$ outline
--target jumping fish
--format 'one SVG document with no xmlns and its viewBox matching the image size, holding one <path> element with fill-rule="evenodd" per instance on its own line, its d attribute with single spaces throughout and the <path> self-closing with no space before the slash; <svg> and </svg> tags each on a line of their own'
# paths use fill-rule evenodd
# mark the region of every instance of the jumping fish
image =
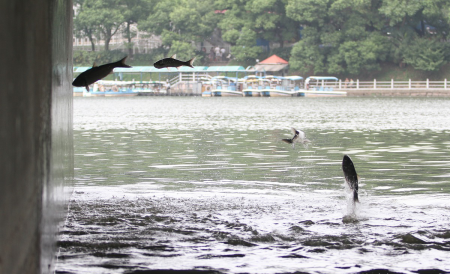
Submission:
<svg viewBox="0 0 450 274">
<path fill-rule="evenodd" d="M 172 57 L 162 59 L 154 63 L 154 67 L 158 69 L 165 68 L 167 68 L 169 71 L 169 67 L 174 67 L 178 68 L 182 66 L 188 66 L 192 68 L 194 68 L 193 64 L 196 58 L 197 57 L 195 57 L 188 61 L 183 61 L 175 59 L 176 58 L 176 54 L 175 54 L 171 56 Z"/>
<path fill-rule="evenodd" d="M 126 64 L 125 63 L 127 56 L 122 59 L 116 62 L 106 64 L 98 66 L 94 63 L 92 68 L 87 70 L 82 73 L 73 81 L 72 85 L 76 87 L 86 87 L 86 90 L 89 91 L 89 85 L 94 83 L 97 81 L 102 79 L 112 72 L 114 68 L 119 67 L 124 67 L 128 68 L 132 67 Z"/>
<path fill-rule="evenodd" d="M 295 147 L 295 143 L 298 142 L 303 144 L 304 145 L 310 142 L 310 140 L 306 139 L 306 136 L 304 132 L 300 130 L 296 130 L 295 128 L 291 128 L 293 134 L 294 134 L 293 138 L 289 139 L 283 139 L 281 140 L 289 144 L 292 144 L 293 147 Z"/>
<path fill-rule="evenodd" d="M 342 167 L 345 178 L 345 180 L 349 187 L 353 192 L 353 203 L 358 202 L 359 202 L 358 195 L 358 178 L 359 178 L 357 174 L 353 163 L 351 159 L 348 155 L 344 155 L 342 163 Z"/>
</svg>

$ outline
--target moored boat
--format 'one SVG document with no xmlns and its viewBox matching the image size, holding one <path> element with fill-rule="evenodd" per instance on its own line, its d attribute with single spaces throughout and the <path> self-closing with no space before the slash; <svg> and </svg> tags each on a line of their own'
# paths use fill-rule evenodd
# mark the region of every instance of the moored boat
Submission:
<svg viewBox="0 0 450 274">
<path fill-rule="evenodd" d="M 330 76 L 309 76 L 305 81 L 305 85 L 306 89 L 300 91 L 301 96 L 310 97 L 319 97 L 342 96 L 347 96 L 347 92 L 343 91 L 335 91 L 334 89 L 338 88 L 339 80 L 338 78 Z"/>
<path fill-rule="evenodd" d="M 263 96 L 270 97 L 287 97 L 300 96 L 299 92 L 303 85 L 303 77 L 299 76 L 289 76 L 285 77 L 277 76 L 266 76 L 266 80 L 268 81 L 269 85 L 265 86 L 263 90 Z"/>
<path fill-rule="evenodd" d="M 153 81 L 114 81 L 100 80 L 95 83 L 90 87 L 88 92 L 85 88 L 74 87 L 73 92 L 74 96 L 95 97 L 101 97 L 105 96 L 109 97 L 116 96 L 127 96 L 125 97 L 134 96 L 163 95 L 167 94 L 167 85 L 165 82 Z"/>
<path fill-rule="evenodd" d="M 242 97 L 243 95 L 242 91 L 237 90 L 237 78 L 235 78 L 224 76 L 216 76 L 211 79 L 212 84 L 211 95 L 209 96 L 216 97 Z"/>
<path fill-rule="evenodd" d="M 248 97 L 258 97 L 262 96 L 263 84 L 263 78 L 255 75 L 251 75 L 244 77 L 243 82 L 243 91 L 242 89 L 243 96 Z"/>
</svg>

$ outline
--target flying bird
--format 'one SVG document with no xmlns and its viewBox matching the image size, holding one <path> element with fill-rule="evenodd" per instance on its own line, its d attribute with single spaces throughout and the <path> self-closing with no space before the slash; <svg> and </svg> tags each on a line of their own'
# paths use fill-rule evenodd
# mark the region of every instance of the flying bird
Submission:
<svg viewBox="0 0 450 274">
<path fill-rule="evenodd" d="M 76 87 L 86 87 L 86 90 L 89 91 L 89 86 L 97 81 L 102 79 L 112 72 L 114 68 L 119 67 L 124 67 L 128 68 L 132 67 L 126 64 L 125 63 L 127 56 L 122 59 L 116 62 L 106 64 L 98 66 L 94 63 L 92 68 L 87 70 L 82 73 L 73 81 L 72 85 Z"/>
<path fill-rule="evenodd" d="M 342 167 L 346 183 L 352 191 L 353 193 L 353 203 L 358 202 L 359 202 L 358 195 L 358 180 L 359 178 L 357 174 L 353 163 L 351 159 L 348 155 L 344 155 L 342 163 Z"/>
<path fill-rule="evenodd" d="M 158 69 L 165 68 L 166 68 L 169 70 L 170 67 L 176 67 L 177 69 L 182 66 L 188 66 L 192 68 L 194 68 L 193 64 L 196 58 L 197 57 L 195 57 L 188 61 L 183 61 L 175 59 L 176 58 L 176 54 L 175 54 L 171 56 L 172 57 L 162 59 L 154 63 L 154 67 Z"/>
<path fill-rule="evenodd" d="M 302 144 L 304 145 L 312 141 L 306 139 L 306 136 L 304 132 L 300 130 L 296 130 L 295 128 L 292 128 L 292 131 L 294 135 L 293 138 L 289 139 L 283 139 L 281 140 L 289 144 L 292 144 L 293 147 L 295 147 L 295 143 L 297 142 Z"/>
</svg>

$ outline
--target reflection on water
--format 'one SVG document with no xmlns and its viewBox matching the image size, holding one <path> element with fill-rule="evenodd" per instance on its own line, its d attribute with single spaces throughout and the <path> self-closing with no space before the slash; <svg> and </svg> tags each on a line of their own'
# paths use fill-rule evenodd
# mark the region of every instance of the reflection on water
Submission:
<svg viewBox="0 0 450 274">
<path fill-rule="evenodd" d="M 171 98 L 75 98 L 75 166 L 76 186 L 67 223 L 60 240 L 61 253 L 57 270 L 62 273 L 139 273 L 143 271 L 167 269 L 206 271 L 212 273 L 288 273 L 299 271 L 310 273 L 351 273 L 382 269 L 404 273 L 428 269 L 450 270 L 447 262 L 450 249 L 449 208 L 450 188 L 449 133 L 450 101 L 442 99 L 376 98 Z M 344 154 L 350 154 L 360 178 L 360 202 L 356 210 L 356 218 L 348 218 L 341 161 Z M 291 126 L 304 130 L 312 143 L 306 149 L 300 145 L 294 147 L 279 140 L 291 137 Z"/>
</svg>

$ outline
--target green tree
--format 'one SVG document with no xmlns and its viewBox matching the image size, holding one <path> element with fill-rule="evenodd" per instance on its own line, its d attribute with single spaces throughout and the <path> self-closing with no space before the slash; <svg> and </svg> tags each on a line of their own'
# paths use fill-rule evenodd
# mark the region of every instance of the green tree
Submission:
<svg viewBox="0 0 450 274">
<path fill-rule="evenodd" d="M 381 4 L 381 0 L 359 0 L 349 1 L 339 0 L 333 2 L 330 6 L 330 25 L 335 28 L 335 33 L 330 33 L 326 42 L 330 45 L 335 45 L 330 53 L 328 57 L 328 72 L 332 74 L 341 74 L 343 73 L 356 74 L 363 70 L 369 71 L 380 69 L 380 62 L 385 61 L 389 52 L 389 47 L 388 38 L 381 33 L 384 26 L 383 19 L 378 10 Z"/>
<path fill-rule="evenodd" d="M 114 34 L 116 34 L 119 29 L 124 22 L 121 6 L 119 0 L 84 0 L 81 4 L 80 12 L 76 16 L 74 22 L 76 29 L 83 30 L 87 36 L 95 34 L 91 30 L 97 31 L 105 42 L 104 50 L 109 51 L 109 44 Z M 93 44 L 92 38 L 89 38 L 92 44 Z"/>
<path fill-rule="evenodd" d="M 250 23 L 251 21 L 251 14 L 246 10 L 244 1 L 236 0 L 218 0 L 215 7 L 219 10 L 224 10 L 226 13 L 219 15 L 222 17 L 218 24 L 219 27 L 222 33 L 222 39 L 232 45 L 230 50 L 236 60 L 241 61 L 245 61 L 249 59 L 256 59 L 258 55 L 262 52 L 261 48 L 256 46 L 256 40 L 257 36 Z"/>
<path fill-rule="evenodd" d="M 379 64 L 387 60 L 400 64 L 409 64 L 418 69 L 432 71 L 439 69 L 448 59 L 445 41 L 450 33 L 449 18 L 450 2 L 443 0 L 424 0 L 420 1 L 400 0 L 289 0 L 286 10 L 287 15 L 304 26 L 303 37 L 292 49 L 291 68 L 306 72 L 312 70 L 316 73 L 342 74 L 346 73 L 355 74 L 363 70 L 374 70 L 379 68 Z"/>
<path fill-rule="evenodd" d="M 117 32 L 125 21 L 122 13 L 122 9 L 118 8 L 120 4 L 119 0 L 95 0 L 96 14 L 96 18 L 99 29 L 102 35 L 105 42 L 105 51 L 109 51 L 109 45 L 112 38 Z"/>
<path fill-rule="evenodd" d="M 441 43 L 433 39 L 419 38 L 414 40 L 410 46 L 404 48 L 403 54 L 404 62 L 411 65 L 416 69 L 426 71 L 437 71 L 442 66 L 447 63 L 448 58 L 449 46 L 445 43 Z"/>
<path fill-rule="evenodd" d="M 217 9 L 226 11 L 223 17 L 219 24 L 223 34 L 223 39 L 232 45 L 231 51 L 236 59 L 242 61 L 256 58 L 262 53 L 262 49 L 255 44 L 258 38 L 264 39 L 273 42 L 278 42 L 282 49 L 286 41 L 293 41 L 298 40 L 300 25 L 292 19 L 286 16 L 286 10 L 287 0 L 251 0 L 247 1 L 233 0 L 220 0 L 215 2 Z"/>
<path fill-rule="evenodd" d="M 448 58 L 446 54 L 446 43 L 443 41 L 448 37 L 450 28 L 449 23 L 449 16 L 450 2 L 443 0 L 428 0 L 418 1 L 396 0 L 383 0 L 383 3 L 379 10 L 380 14 L 384 16 L 388 23 L 386 30 L 386 34 L 390 37 L 392 59 L 397 63 L 404 63 L 412 65 L 414 68 L 427 71 L 434 71 L 438 69 L 447 62 Z"/>
<path fill-rule="evenodd" d="M 132 40 L 137 34 L 135 30 L 134 32 L 131 28 L 132 25 L 138 23 L 139 21 L 144 19 L 151 10 L 150 3 L 149 1 L 141 0 L 120 0 L 120 4 L 122 7 L 122 13 L 124 20 L 125 25 L 124 30 L 124 35 L 128 42 L 127 42 L 126 46 L 128 50 L 128 55 L 132 57 L 133 51 L 133 45 Z"/>
<path fill-rule="evenodd" d="M 169 55 L 177 54 L 177 58 L 189 60 L 193 57 L 195 49 L 193 42 L 201 42 L 207 39 L 212 33 L 217 23 L 218 17 L 214 13 L 213 4 L 207 0 L 153 0 L 151 3 L 153 10 L 146 19 L 139 22 L 140 29 L 153 33 L 157 35 L 161 35 L 163 46 L 169 49 Z"/>
<path fill-rule="evenodd" d="M 298 39 L 298 32 L 300 25 L 292 19 L 286 16 L 286 5 L 288 4 L 288 0 L 250 0 L 246 5 L 246 10 L 251 14 L 250 18 L 253 25 L 250 24 L 259 37 L 271 41 L 277 41 L 282 49 L 284 46 L 284 41 L 291 41 L 294 39 Z"/>
<path fill-rule="evenodd" d="M 74 1 L 75 8 L 76 6 L 77 13 L 74 18 L 74 33 L 77 38 L 81 38 L 88 37 L 91 44 L 92 51 L 95 51 L 95 38 L 99 37 L 98 29 L 91 14 L 92 9 L 90 9 L 90 2 L 83 0 L 78 0 Z"/>
<path fill-rule="evenodd" d="M 304 72 L 313 71 L 317 73 L 342 74 L 346 73 L 355 74 L 364 69 L 369 70 L 378 69 L 381 61 L 385 60 L 388 52 L 386 37 L 379 33 L 383 27 L 382 19 L 377 10 L 381 4 L 381 0 L 290 0 L 286 8 L 287 15 L 304 26 L 303 37 L 292 49 L 290 61 L 291 68 Z"/>
</svg>

